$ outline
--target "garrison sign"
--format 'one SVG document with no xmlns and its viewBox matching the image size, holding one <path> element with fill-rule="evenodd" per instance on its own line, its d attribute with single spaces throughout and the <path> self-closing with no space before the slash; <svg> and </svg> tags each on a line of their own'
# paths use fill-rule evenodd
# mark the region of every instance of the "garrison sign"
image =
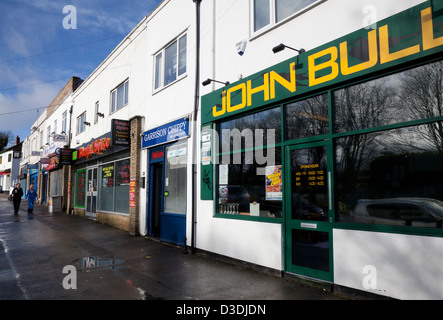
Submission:
<svg viewBox="0 0 443 320">
<path fill-rule="evenodd" d="M 426 57 L 435 56 L 443 50 L 443 5 L 433 1 L 428 1 L 424 3 L 378 22 L 376 29 L 362 29 L 322 46 L 304 53 L 202 97 L 202 124 L 209 123 L 215 121 L 275 102 L 296 97 L 311 91 L 325 89 L 340 82 L 352 80 L 364 76 L 411 61 Z"/>
</svg>

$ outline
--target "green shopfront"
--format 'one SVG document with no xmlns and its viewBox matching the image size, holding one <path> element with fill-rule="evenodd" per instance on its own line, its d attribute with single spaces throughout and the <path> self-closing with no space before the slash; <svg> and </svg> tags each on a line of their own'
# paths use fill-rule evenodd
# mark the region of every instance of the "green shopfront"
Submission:
<svg viewBox="0 0 443 320">
<path fill-rule="evenodd" d="M 426 2 L 380 22 L 375 29 L 362 29 L 330 43 L 309 51 L 202 97 L 201 184 L 201 199 L 214 201 L 213 218 L 282 225 L 281 247 L 284 272 L 312 278 L 342 286 L 397 298 L 443 298 L 442 282 L 443 210 L 443 60 L 443 5 L 433 1 Z"/>
</svg>

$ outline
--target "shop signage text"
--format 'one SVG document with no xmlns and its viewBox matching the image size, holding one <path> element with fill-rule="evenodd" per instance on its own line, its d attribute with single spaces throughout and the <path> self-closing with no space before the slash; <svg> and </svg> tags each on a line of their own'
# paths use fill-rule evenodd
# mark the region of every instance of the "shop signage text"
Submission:
<svg viewBox="0 0 443 320">
<path fill-rule="evenodd" d="M 130 144 L 130 122 L 127 120 L 123 120 L 113 119 L 111 123 L 111 137 L 112 139 L 111 144 L 114 146 L 129 146 Z"/>
<path fill-rule="evenodd" d="M 79 148 L 78 152 L 73 152 L 73 160 L 76 160 L 84 158 L 88 158 L 92 156 L 93 155 L 99 155 L 104 151 L 110 148 L 111 144 L 111 138 L 102 138 L 96 140 L 84 147 Z"/>
<path fill-rule="evenodd" d="M 264 105 L 276 98 L 282 99 L 293 96 L 298 91 L 303 92 L 358 76 L 403 62 L 425 55 L 437 52 L 443 44 L 443 37 L 436 26 L 443 21 L 440 15 L 437 23 L 431 7 L 418 6 L 413 9 L 387 19 L 380 27 L 374 30 L 361 30 L 328 45 L 312 50 L 312 54 L 306 53 L 268 69 L 268 72 L 261 72 L 227 88 L 207 95 L 203 108 L 208 107 L 212 108 L 202 113 L 203 123 L 222 117 L 251 106 L 255 107 Z M 439 35 L 434 34 L 439 31 Z"/>
<path fill-rule="evenodd" d="M 167 124 L 145 132 L 144 131 L 142 143 L 142 148 L 149 148 L 161 144 L 181 139 L 189 136 L 189 118 L 183 118 Z"/>
</svg>

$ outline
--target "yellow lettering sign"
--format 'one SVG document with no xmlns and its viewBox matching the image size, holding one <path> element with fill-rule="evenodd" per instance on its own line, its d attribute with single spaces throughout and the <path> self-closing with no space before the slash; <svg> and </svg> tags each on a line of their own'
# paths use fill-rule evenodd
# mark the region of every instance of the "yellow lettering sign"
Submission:
<svg viewBox="0 0 443 320">
<path fill-rule="evenodd" d="M 273 99 L 275 98 L 275 82 L 277 82 L 285 88 L 292 93 L 296 91 L 296 79 L 295 62 L 294 62 L 290 64 L 290 81 L 288 81 L 284 78 L 274 71 L 270 71 L 270 98 Z"/>
<path fill-rule="evenodd" d="M 431 8 L 427 8 L 421 12 L 422 29 L 423 37 L 423 50 L 427 50 L 443 45 L 443 37 L 440 37 L 436 39 L 434 38 L 433 23 L 432 11 Z"/>
<path fill-rule="evenodd" d="M 416 53 L 420 52 L 420 45 L 416 45 L 412 47 L 408 48 L 392 53 L 390 52 L 389 39 L 389 35 L 388 26 L 386 25 L 379 28 L 380 54 L 380 63 L 382 64 L 397 60 Z"/>
<path fill-rule="evenodd" d="M 338 76 L 339 72 L 339 66 L 337 62 L 338 54 L 338 49 L 335 47 L 331 47 L 312 55 L 308 56 L 309 78 L 309 86 L 311 87 L 332 80 Z M 330 74 L 316 78 L 316 72 L 327 68 L 331 68 Z M 330 60 L 316 65 L 315 60 L 321 57 L 328 56 L 326 55 L 330 55 Z"/>
<path fill-rule="evenodd" d="M 367 69 L 374 67 L 378 61 L 378 55 L 377 34 L 377 30 L 373 30 L 368 33 L 369 61 L 362 63 L 352 67 L 349 67 L 348 58 L 348 50 L 347 41 L 340 44 L 340 50 L 341 72 L 344 75 L 348 75 Z"/>
</svg>

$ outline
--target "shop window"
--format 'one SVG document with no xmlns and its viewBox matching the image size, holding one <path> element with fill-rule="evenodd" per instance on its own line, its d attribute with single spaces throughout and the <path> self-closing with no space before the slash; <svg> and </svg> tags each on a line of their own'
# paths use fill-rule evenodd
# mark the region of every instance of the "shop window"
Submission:
<svg viewBox="0 0 443 320">
<path fill-rule="evenodd" d="M 86 192 L 86 170 L 80 170 L 82 171 L 77 171 L 76 173 L 75 182 L 76 180 L 75 189 L 75 207 L 85 208 L 85 202 L 86 196 L 85 198 Z"/>
<path fill-rule="evenodd" d="M 128 158 L 127 160 L 119 161 L 115 163 L 116 172 L 115 191 L 115 207 L 114 211 L 124 213 L 129 213 L 129 197 L 130 175 L 130 161 Z"/>
<path fill-rule="evenodd" d="M 64 180 L 63 177 L 63 170 L 56 170 L 50 172 L 50 188 L 49 193 L 51 197 L 58 196 L 62 195 L 62 185 Z"/>
<path fill-rule="evenodd" d="M 220 156 L 218 169 L 217 202 L 218 200 L 217 213 L 227 215 L 274 218 L 282 218 L 282 200 L 283 194 L 282 175 L 281 148 L 270 148 L 248 152 L 232 153 L 228 159 L 224 156 Z M 275 161 L 260 161 L 264 153 Z M 238 155 L 239 161 L 236 159 Z"/>
<path fill-rule="evenodd" d="M 339 133 L 348 132 L 409 121 L 426 119 L 441 116 L 443 112 L 442 100 L 443 96 L 442 84 L 443 70 L 443 61 L 433 63 L 371 81 L 344 88 L 334 92 L 335 110 L 335 132 Z"/>
<path fill-rule="evenodd" d="M 285 119 L 286 139 L 289 140 L 310 137 L 329 133 L 328 96 L 326 93 L 315 97 L 285 105 L 286 121 Z"/>
<path fill-rule="evenodd" d="M 186 214 L 187 190 L 187 142 L 180 142 L 166 148 L 165 178 L 164 193 L 164 211 L 168 213 L 182 214 Z"/>
<path fill-rule="evenodd" d="M 252 0 L 253 8 L 253 31 L 256 32 L 268 26 L 274 25 L 290 17 L 301 13 L 318 3 L 319 3 L 325 0 Z"/>
<path fill-rule="evenodd" d="M 267 110 L 224 122 L 219 125 L 219 132 L 221 137 L 220 152 L 226 153 L 232 151 L 239 151 L 243 148 L 247 148 L 247 149 L 269 145 L 273 145 L 281 142 L 281 111 L 280 106 L 269 110 Z"/>
<path fill-rule="evenodd" d="M 217 213 L 226 215 L 230 215 L 273 218 L 282 218 L 282 171 L 281 148 L 276 147 L 281 141 L 281 107 L 267 110 L 224 122 L 217 125 L 220 138 L 218 158 L 217 200 L 218 204 Z"/>
<path fill-rule="evenodd" d="M 379 132 L 343 137 L 335 141 L 336 165 L 336 206 L 339 221 L 344 222 L 431 228 L 442 228 L 443 214 L 443 171 L 442 122 L 432 122 L 432 123 Z"/>
<path fill-rule="evenodd" d="M 126 80 L 126 81 L 118 86 L 118 87 L 111 91 L 111 113 L 116 111 L 122 108 L 128 104 L 128 102 L 129 80 Z"/>
<path fill-rule="evenodd" d="M 129 213 L 129 195 L 130 173 L 130 159 L 125 159 L 125 160 L 103 164 L 99 168 L 100 179 L 99 183 L 98 206 L 98 210 L 112 212 L 125 213 Z"/>
<path fill-rule="evenodd" d="M 159 89 L 170 84 L 178 79 L 186 73 L 187 65 L 187 35 L 185 34 L 176 39 L 154 56 L 155 65 L 154 86 L 154 90 Z"/>
</svg>

